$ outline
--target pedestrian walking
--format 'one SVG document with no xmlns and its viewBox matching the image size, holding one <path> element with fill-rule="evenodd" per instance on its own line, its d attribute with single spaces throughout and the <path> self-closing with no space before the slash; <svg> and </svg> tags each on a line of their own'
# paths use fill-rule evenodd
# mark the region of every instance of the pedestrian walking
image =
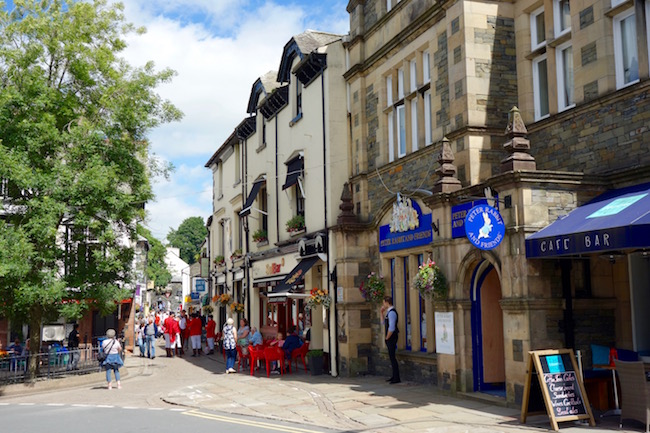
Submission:
<svg viewBox="0 0 650 433">
<path fill-rule="evenodd" d="M 150 316 L 148 320 L 148 323 L 145 327 L 144 331 L 147 357 L 153 359 L 155 358 L 155 340 L 158 333 L 158 329 L 154 321 L 154 318 Z"/>
<path fill-rule="evenodd" d="M 120 379 L 119 368 L 124 365 L 123 361 L 120 355 L 122 347 L 116 336 L 116 332 L 113 328 L 106 331 L 106 339 L 102 342 L 102 346 L 100 350 L 107 354 L 106 359 L 102 362 L 102 366 L 106 371 L 107 388 L 112 390 L 111 375 L 111 370 L 114 374 L 118 390 L 121 389 L 121 383 Z"/>
<path fill-rule="evenodd" d="M 144 357 L 146 352 L 145 349 L 145 336 L 144 331 L 146 323 L 145 323 L 144 319 L 140 319 L 137 323 L 135 327 L 137 344 L 139 348 L 140 353 L 140 357 Z"/>
<path fill-rule="evenodd" d="M 236 373 L 234 367 L 237 351 L 236 352 L 237 336 L 237 330 L 234 326 L 234 321 L 232 318 L 228 318 L 224 327 L 223 328 L 223 347 L 226 353 L 226 373 Z"/>
<path fill-rule="evenodd" d="M 193 352 L 192 357 L 200 356 L 201 348 L 201 338 L 203 325 L 198 313 L 195 313 L 192 318 L 188 323 L 189 332 L 190 338 L 190 342 Z"/>
<path fill-rule="evenodd" d="M 393 298 L 390 296 L 385 296 L 381 310 L 381 314 L 384 318 L 385 336 L 385 340 L 392 368 L 392 377 L 386 380 L 391 384 L 401 383 L 400 382 L 399 366 L 396 357 L 396 350 L 399 331 L 397 324 L 398 320 L 398 314 L 393 305 Z"/>
<path fill-rule="evenodd" d="M 79 328 L 79 324 L 74 324 L 73 329 L 68 336 L 68 349 L 70 353 L 71 357 L 71 361 L 66 370 L 77 370 L 80 358 L 79 347 L 80 343 Z"/>
<path fill-rule="evenodd" d="M 208 315 L 208 320 L 206 324 L 206 337 L 208 349 L 208 354 L 214 354 L 215 340 L 215 335 L 216 323 L 213 319 L 213 314 Z"/>
</svg>

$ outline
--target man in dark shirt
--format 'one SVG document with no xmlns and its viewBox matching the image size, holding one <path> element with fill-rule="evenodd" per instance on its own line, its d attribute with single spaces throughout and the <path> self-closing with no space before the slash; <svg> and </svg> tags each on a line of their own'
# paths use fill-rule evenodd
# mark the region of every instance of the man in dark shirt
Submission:
<svg viewBox="0 0 650 433">
<path fill-rule="evenodd" d="M 291 357 L 291 352 L 295 349 L 301 347 L 303 343 L 296 331 L 295 327 L 289 327 L 289 334 L 286 338 L 283 344 L 282 348 L 285 352 L 285 357 L 290 360 Z"/>
<path fill-rule="evenodd" d="M 79 324 L 74 324 L 73 329 L 68 336 L 68 349 L 70 353 L 71 357 L 71 361 L 67 368 L 74 370 L 78 369 L 78 363 L 80 358 L 79 347 L 80 343 L 79 330 Z"/>
</svg>

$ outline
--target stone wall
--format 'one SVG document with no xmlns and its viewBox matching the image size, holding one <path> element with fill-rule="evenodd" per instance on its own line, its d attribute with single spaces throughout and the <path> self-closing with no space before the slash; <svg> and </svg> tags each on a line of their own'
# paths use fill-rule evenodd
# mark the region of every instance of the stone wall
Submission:
<svg viewBox="0 0 650 433">
<path fill-rule="evenodd" d="M 538 170 L 558 170 L 583 172 L 591 174 L 600 174 L 615 170 L 623 170 L 636 166 L 650 164 L 650 153 L 647 146 L 650 141 L 650 83 L 646 82 L 597 100 L 572 110 L 565 115 L 558 115 L 547 121 L 543 121 L 529 127 L 529 137 L 532 149 L 531 153 L 536 159 Z"/>
</svg>

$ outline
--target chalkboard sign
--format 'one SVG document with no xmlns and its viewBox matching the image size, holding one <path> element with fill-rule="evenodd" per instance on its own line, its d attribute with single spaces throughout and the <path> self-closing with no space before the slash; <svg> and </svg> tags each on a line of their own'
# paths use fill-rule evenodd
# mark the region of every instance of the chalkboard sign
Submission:
<svg viewBox="0 0 650 433">
<path fill-rule="evenodd" d="M 527 414 L 540 413 L 544 406 L 550 418 L 553 429 L 558 431 L 558 422 L 586 419 L 590 420 L 590 425 L 595 426 L 593 416 L 589 405 L 584 387 L 573 352 L 568 349 L 536 351 L 529 352 L 528 371 L 522 406 L 521 421 L 525 423 Z M 537 376 L 537 381 L 533 381 L 533 375 Z M 544 403 L 542 407 L 540 400 Z"/>
</svg>

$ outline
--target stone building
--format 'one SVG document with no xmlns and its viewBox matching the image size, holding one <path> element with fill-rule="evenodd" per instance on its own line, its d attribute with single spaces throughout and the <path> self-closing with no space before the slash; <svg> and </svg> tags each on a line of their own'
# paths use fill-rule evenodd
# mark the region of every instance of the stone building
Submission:
<svg viewBox="0 0 650 433">
<path fill-rule="evenodd" d="M 247 116 L 205 166 L 213 169 L 214 187 L 214 212 L 209 221 L 211 260 L 220 255 L 224 260 L 213 264 L 212 274 L 217 296 L 228 292 L 244 310 L 238 314 L 222 308 L 221 319 L 230 314 L 247 318 L 267 336 L 286 331 L 300 323 L 311 330 L 311 348 L 323 349 L 328 355 L 332 373 L 336 373 L 335 307 L 306 308 L 312 288 L 330 291 L 336 253 L 331 247 L 330 227 L 336 224 L 338 198 L 347 178 L 348 162 L 345 89 L 345 49 L 340 35 L 308 30 L 291 38 L 284 47 L 278 70 L 263 75 L 253 84 L 247 107 Z"/>
<path fill-rule="evenodd" d="M 647 321 L 640 312 L 648 309 L 650 229 L 648 219 L 650 183 L 650 124 L 648 44 L 648 6 L 642 2 L 598 0 L 579 3 L 565 0 L 498 2 L 476 1 L 351 0 L 348 4 L 351 31 L 346 41 L 348 63 L 345 75 L 349 93 L 349 184 L 342 198 L 340 224 L 334 228 L 337 255 L 339 368 L 342 376 L 367 372 L 385 375 L 390 370 L 377 306 L 365 301 L 358 288 L 370 272 L 381 273 L 399 313 L 398 357 L 404 379 L 426 381 L 452 391 L 495 393 L 514 405 L 521 403 L 528 350 L 568 347 L 582 350 L 586 367 L 591 365 L 590 348 L 593 343 L 639 351 L 650 350 Z M 430 259 L 436 262 L 448 280 L 448 293 L 443 298 L 424 299 L 411 287 L 420 265 Z M 474 205 L 494 207 L 500 215 L 483 216 L 489 227 L 488 244 L 470 241 L 474 228 L 463 226 Z M 497 227 L 504 229 L 499 239 L 493 237 Z M 405 218 L 411 226 L 398 227 Z"/>
</svg>

